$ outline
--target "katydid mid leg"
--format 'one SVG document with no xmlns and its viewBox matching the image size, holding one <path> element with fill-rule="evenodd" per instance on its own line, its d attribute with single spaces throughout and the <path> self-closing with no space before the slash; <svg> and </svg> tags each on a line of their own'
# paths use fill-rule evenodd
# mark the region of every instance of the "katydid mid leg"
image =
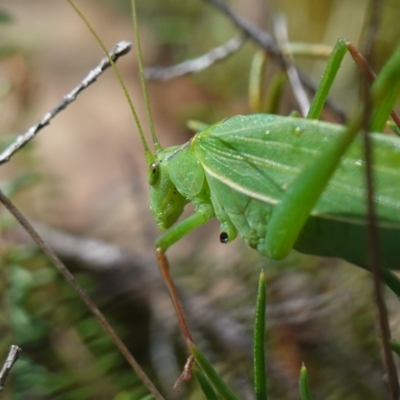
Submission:
<svg viewBox="0 0 400 400">
<path fill-rule="evenodd" d="M 214 216 L 214 212 L 211 206 L 203 205 L 190 216 L 184 220 L 157 239 L 155 244 L 157 260 L 163 277 L 166 283 L 175 309 L 177 314 L 179 323 L 183 334 L 186 341 L 193 341 L 192 337 L 183 312 L 172 277 L 170 273 L 169 263 L 165 253 L 169 247 L 185 236 L 190 232 L 200 226 L 206 223 L 210 218 Z"/>
</svg>

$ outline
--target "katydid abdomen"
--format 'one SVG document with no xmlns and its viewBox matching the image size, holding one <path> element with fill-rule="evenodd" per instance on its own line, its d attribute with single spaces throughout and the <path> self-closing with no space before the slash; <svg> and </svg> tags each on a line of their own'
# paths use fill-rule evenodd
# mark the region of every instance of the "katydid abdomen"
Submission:
<svg viewBox="0 0 400 400">
<path fill-rule="evenodd" d="M 267 257 L 276 258 L 266 243 L 266 237 L 277 233 L 268 230 L 268 222 L 275 205 L 286 195 L 286 190 L 302 170 L 312 163 L 331 146 L 334 141 L 345 132 L 346 127 L 319 121 L 261 114 L 233 117 L 196 135 L 191 144 L 190 148 L 204 169 L 211 194 L 211 201 L 217 217 L 225 226 L 231 224 L 248 245 Z M 315 255 L 341 258 L 364 268 L 367 264 L 367 250 L 364 166 L 361 140 L 356 139 L 342 158 L 339 166 L 315 206 L 294 247 L 298 251 Z M 397 193 L 400 173 L 396 166 L 400 165 L 400 140 L 395 137 L 378 133 L 372 135 L 375 160 L 374 169 L 376 180 L 376 199 L 382 266 L 391 269 L 398 269 L 396 250 L 400 243 L 400 197 Z"/>
</svg>

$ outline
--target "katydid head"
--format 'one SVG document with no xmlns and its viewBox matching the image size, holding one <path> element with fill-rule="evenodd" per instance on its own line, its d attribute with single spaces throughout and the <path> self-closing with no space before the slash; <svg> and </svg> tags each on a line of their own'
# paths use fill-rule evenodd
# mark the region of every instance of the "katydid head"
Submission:
<svg viewBox="0 0 400 400">
<path fill-rule="evenodd" d="M 188 201 L 179 193 L 171 179 L 168 164 L 168 156 L 176 149 L 173 147 L 158 153 L 155 160 L 154 160 L 149 164 L 148 177 L 148 181 L 150 185 L 150 209 L 160 230 L 165 230 L 172 226 L 182 214 L 184 208 Z"/>
</svg>

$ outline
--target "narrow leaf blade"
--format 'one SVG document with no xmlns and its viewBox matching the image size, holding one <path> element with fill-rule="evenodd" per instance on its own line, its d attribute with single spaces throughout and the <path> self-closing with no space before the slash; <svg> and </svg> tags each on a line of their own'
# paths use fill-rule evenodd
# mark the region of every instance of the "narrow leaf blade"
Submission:
<svg viewBox="0 0 400 400">
<path fill-rule="evenodd" d="M 265 273 L 261 272 L 259 282 L 257 297 L 254 332 L 254 345 L 253 349 L 254 355 L 254 379 L 256 399 L 259 400 L 267 400 L 267 391 L 265 367 L 265 351 L 264 347 L 265 327 L 266 290 L 265 279 Z"/>
<path fill-rule="evenodd" d="M 308 376 L 307 370 L 304 364 L 303 364 L 300 371 L 300 377 L 299 381 L 300 387 L 300 391 L 301 399 L 304 400 L 312 400 L 312 399 L 309 387 Z"/>
<path fill-rule="evenodd" d="M 207 400 L 218 400 L 218 398 L 207 378 L 200 369 L 195 367 L 193 370 L 194 373 Z"/>
<path fill-rule="evenodd" d="M 202 370 L 205 374 L 216 390 L 224 400 L 239 400 L 239 398 L 229 387 L 222 379 L 215 370 L 211 364 L 201 351 L 191 342 L 189 346 L 192 353 Z"/>
</svg>

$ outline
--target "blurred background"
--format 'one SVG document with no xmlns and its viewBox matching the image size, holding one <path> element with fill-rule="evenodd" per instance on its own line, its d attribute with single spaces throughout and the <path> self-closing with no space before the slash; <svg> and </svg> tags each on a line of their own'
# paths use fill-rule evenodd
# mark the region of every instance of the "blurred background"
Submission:
<svg viewBox="0 0 400 400">
<path fill-rule="evenodd" d="M 179 394 L 171 390 L 187 357 L 177 323 L 153 255 L 153 244 L 159 233 L 148 209 L 147 169 L 137 130 L 125 99 L 112 71 L 107 72 L 51 123 L 31 144 L 1 168 L 0 181 L 2 186 L 85 287 L 167 399 L 203 399 L 195 382 L 184 383 Z M 187 316 L 197 342 L 223 376 L 244 399 L 252 399 L 252 327 L 258 276 L 263 267 L 267 277 L 267 361 L 269 388 L 272 398 L 298 399 L 298 373 L 302 362 L 307 363 L 314 399 L 382 399 L 385 395 L 380 349 L 377 339 L 371 279 L 364 271 L 339 261 L 307 257 L 294 252 L 283 262 L 267 261 L 245 246 L 240 238 L 223 247 L 219 242 L 219 224 L 213 220 L 172 247 L 168 253 Z M 2 395 L 4 399 L 141 399 L 147 392 L 78 298 L 10 216 L 1 207 L 0 280 L 0 360 L 4 359 L 11 342 L 24 348 Z M 0 30 L 0 143 L 2 149 L 60 101 L 98 62 L 103 54 L 84 25 L 66 1 L 0 0 L 1 19 Z M 232 115 L 251 113 L 248 93 L 250 66 L 258 47 L 249 40 L 235 55 L 199 73 L 162 82 L 154 81 L 147 83 L 155 127 L 163 146 L 185 143 L 194 135 L 186 126 L 188 119 L 211 123 Z M 137 5 L 145 66 L 169 66 L 202 55 L 239 33 L 229 20 L 205 1 L 148 0 Z M 368 22 L 367 2 L 330 0 L 238 0 L 228 2 L 234 11 L 272 34 L 274 17 L 280 13 L 286 18 L 289 42 L 333 45 L 340 36 L 359 44 Z M 133 40 L 129 0 L 78 2 L 108 48 L 121 39 Z M 380 69 L 399 42 L 400 33 L 398 0 L 385 0 L 376 47 L 376 69 Z M 346 59 L 332 91 L 333 100 L 349 118 L 357 107 L 359 77 L 351 59 Z M 133 52 L 118 63 L 146 131 L 147 124 L 139 82 L 136 58 Z M 317 83 L 326 61 L 296 57 L 296 64 Z M 393 336 L 400 338 L 398 302 L 390 293 L 387 297 Z M 285 115 L 297 107 L 288 84 L 278 110 Z M 267 81 L 279 71 L 272 61 L 268 67 Z M 335 115 L 327 113 L 324 118 L 335 121 Z"/>
</svg>

